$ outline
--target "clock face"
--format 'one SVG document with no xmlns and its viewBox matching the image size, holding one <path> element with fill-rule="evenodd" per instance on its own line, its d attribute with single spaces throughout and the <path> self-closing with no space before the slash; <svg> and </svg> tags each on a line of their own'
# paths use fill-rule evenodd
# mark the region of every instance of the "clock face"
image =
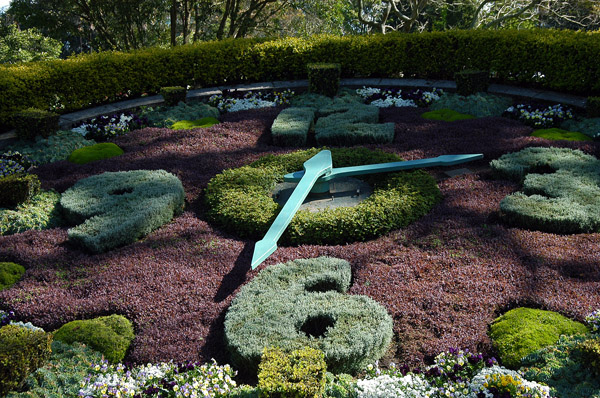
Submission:
<svg viewBox="0 0 600 398">
<path fill-rule="evenodd" d="M 253 270 L 277 249 L 277 242 L 302 204 L 310 193 L 323 194 L 330 192 L 330 186 L 333 180 L 353 176 L 438 166 L 450 166 L 483 158 L 483 154 L 451 155 L 445 155 L 434 158 L 346 167 L 338 168 L 333 168 L 330 150 L 323 150 L 304 163 L 304 170 L 284 175 L 284 181 L 291 182 L 298 182 L 289 195 L 283 207 L 262 240 L 256 243 L 251 264 Z"/>
</svg>

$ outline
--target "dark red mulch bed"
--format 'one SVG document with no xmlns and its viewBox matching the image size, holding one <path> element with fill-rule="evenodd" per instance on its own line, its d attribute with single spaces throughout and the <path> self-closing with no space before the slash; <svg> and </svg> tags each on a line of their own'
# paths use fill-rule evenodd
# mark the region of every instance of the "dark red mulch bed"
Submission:
<svg viewBox="0 0 600 398">
<path fill-rule="evenodd" d="M 281 248 L 259 268 L 298 258 L 326 255 L 347 259 L 353 265 L 354 283 L 350 293 L 369 295 L 385 306 L 393 317 L 397 340 L 390 357 L 412 365 L 422 365 L 424 360 L 452 346 L 491 353 L 486 331 L 490 322 L 502 312 L 515 306 L 526 305 L 557 311 L 580 320 L 600 304 L 600 233 L 563 236 L 504 227 L 497 219 L 498 202 L 519 187 L 511 182 L 494 180 L 485 169 L 491 158 L 529 146 L 548 146 L 551 142 L 528 136 L 532 129 L 505 118 L 489 118 L 448 123 L 420 119 L 421 109 L 382 109 L 382 121 L 396 122 L 396 141 L 380 148 L 410 159 L 453 153 L 485 153 L 485 160 L 465 166 L 481 171 L 440 181 L 444 199 L 428 216 L 402 230 L 373 241 L 342 246 L 309 246 Z M 248 270 L 254 244 L 220 232 L 203 219 L 202 190 L 213 176 L 224 169 L 247 164 L 265 154 L 289 152 L 269 145 L 269 128 L 279 109 L 265 109 L 225 115 L 224 123 L 210 128 L 176 132 L 167 129 L 147 128 L 116 140 L 126 153 L 119 157 L 80 166 L 61 161 L 38 169 L 44 187 L 63 191 L 80 178 L 106 171 L 145 169 L 165 169 L 179 176 L 186 188 L 188 207 L 183 214 L 138 243 L 100 255 L 90 255 L 68 244 L 66 228 L 0 237 L 0 259 L 19 262 L 28 268 L 24 279 L 12 289 L 0 293 L 5 308 L 14 310 L 21 319 L 51 330 L 68 321 L 113 313 L 124 314 L 134 322 L 137 336 L 127 359 L 138 363 L 175 360 L 229 361 L 223 343 L 223 316 L 239 287 L 259 272 Z M 579 148 L 598 157 L 599 144 L 556 142 L 552 144 Z"/>
</svg>

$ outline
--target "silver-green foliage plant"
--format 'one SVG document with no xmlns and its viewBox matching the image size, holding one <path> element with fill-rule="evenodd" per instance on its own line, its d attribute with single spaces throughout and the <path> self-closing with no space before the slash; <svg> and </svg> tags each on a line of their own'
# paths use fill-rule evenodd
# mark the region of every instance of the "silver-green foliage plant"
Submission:
<svg viewBox="0 0 600 398">
<path fill-rule="evenodd" d="M 147 118 L 150 126 L 159 127 L 170 127 L 176 122 L 184 120 L 196 120 L 208 117 L 218 118 L 220 113 L 218 109 L 205 103 L 199 102 L 184 103 L 180 102 L 178 105 L 170 107 L 158 107 L 154 108 L 150 107 L 143 109 L 140 116 Z"/>
<path fill-rule="evenodd" d="M 543 148 L 535 147 L 525 149 L 515 153 L 506 154 L 490 163 L 491 168 L 498 176 L 522 182 L 522 191 L 509 195 L 500 202 L 501 215 L 508 223 L 525 228 L 556 233 L 586 233 L 600 231 L 600 161 L 596 158 L 580 151 L 566 148 Z"/>
<path fill-rule="evenodd" d="M 375 124 L 371 123 L 355 123 L 338 126 L 319 129 L 316 137 L 318 145 L 328 145 L 349 146 L 363 144 L 379 144 L 390 143 L 394 140 L 395 128 L 394 123 Z"/>
<path fill-rule="evenodd" d="M 600 118 L 585 118 L 581 119 L 571 119 L 567 120 L 561 124 L 561 127 L 566 130 L 579 132 L 593 138 L 600 138 Z"/>
<path fill-rule="evenodd" d="M 429 107 L 432 110 L 451 109 L 460 113 L 472 115 L 479 117 L 486 117 L 501 116 L 506 109 L 511 105 L 512 99 L 485 93 L 477 93 L 466 97 L 451 93 L 445 93 Z"/>
<path fill-rule="evenodd" d="M 307 346 L 324 351 L 328 370 L 335 373 L 356 373 L 382 356 L 391 342 L 393 321 L 383 306 L 366 296 L 345 294 L 350 287 L 351 275 L 350 264 L 343 260 L 325 257 L 309 259 L 301 259 L 282 264 L 270 266 L 257 275 L 251 282 L 244 286 L 233 301 L 225 317 L 225 333 L 227 345 L 235 364 L 240 367 L 257 370 L 264 347 L 274 346 L 288 352 Z"/>
<path fill-rule="evenodd" d="M 181 181 L 175 176 L 163 170 L 137 170 L 124 172 L 108 172 L 80 180 L 62 194 L 60 203 L 68 222 L 79 225 L 68 230 L 69 239 L 95 253 L 107 251 L 116 247 L 132 243 L 168 222 L 183 210 L 185 193 Z"/>
<path fill-rule="evenodd" d="M 17 205 L 14 209 L 8 209 L 0 208 L 0 235 L 9 235 L 22 232 L 33 229 L 38 230 L 48 229 L 60 226 L 62 223 L 62 218 L 58 210 L 57 206 L 60 199 L 60 194 L 54 191 L 43 191 L 32 197 L 29 201 Z"/>
<path fill-rule="evenodd" d="M 600 397 L 600 379 L 590 368 L 589 361 L 585 358 L 580 350 L 579 345 L 591 339 L 593 335 L 561 336 L 555 345 L 541 349 L 523 358 L 521 362 L 523 366 L 520 371 L 526 379 L 546 384 L 550 387 L 552 396 L 563 398 L 595 398 Z"/>
<path fill-rule="evenodd" d="M 75 150 L 86 146 L 90 146 L 97 143 L 93 140 L 85 139 L 81 134 L 71 131 L 59 131 L 55 134 L 47 138 L 37 137 L 35 142 L 21 141 L 9 147 L 10 150 L 19 152 L 32 160 L 37 165 L 45 164 L 67 159 L 70 154 Z"/>
<path fill-rule="evenodd" d="M 307 142 L 308 133 L 313 124 L 315 116 L 315 111 L 311 108 L 304 108 L 292 107 L 283 110 L 274 121 L 271 130 L 272 137 L 274 145 L 283 146 L 305 146 Z"/>
<path fill-rule="evenodd" d="M 67 344 L 57 340 L 53 340 L 52 345 L 52 353 L 47 363 L 29 375 L 25 381 L 24 391 L 20 392 L 12 391 L 5 398 L 52 398 L 73 397 L 77 396 L 81 384 L 88 375 L 90 367 L 90 363 L 99 363 L 102 359 L 102 355 L 82 344 L 76 342 L 72 344 Z"/>
</svg>

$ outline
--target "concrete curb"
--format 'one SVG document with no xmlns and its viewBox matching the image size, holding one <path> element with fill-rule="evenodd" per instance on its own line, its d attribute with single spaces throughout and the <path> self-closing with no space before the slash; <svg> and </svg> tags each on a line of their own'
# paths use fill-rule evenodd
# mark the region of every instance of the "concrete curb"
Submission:
<svg viewBox="0 0 600 398">
<path fill-rule="evenodd" d="M 133 109 L 142 106 L 155 106 L 160 105 L 164 102 L 161 95 L 152 96 L 122 101 L 65 114 L 60 117 L 59 126 L 66 129 L 70 128 L 76 124 L 95 117 Z M 358 88 L 363 86 L 372 87 L 418 88 L 425 89 L 439 88 L 450 91 L 456 90 L 456 85 L 454 81 L 444 80 L 374 78 L 354 78 L 352 79 L 341 79 L 341 86 Z M 557 92 L 494 84 L 490 84 L 488 92 L 492 94 L 503 95 L 560 103 L 578 108 L 585 108 L 586 98 Z M 308 88 L 308 80 L 296 80 L 294 81 L 278 81 L 215 87 L 191 90 L 187 94 L 187 99 L 199 99 L 218 94 L 222 94 L 224 90 L 247 91 L 278 90 Z M 14 130 L 0 135 L 0 141 L 15 138 Z"/>
</svg>

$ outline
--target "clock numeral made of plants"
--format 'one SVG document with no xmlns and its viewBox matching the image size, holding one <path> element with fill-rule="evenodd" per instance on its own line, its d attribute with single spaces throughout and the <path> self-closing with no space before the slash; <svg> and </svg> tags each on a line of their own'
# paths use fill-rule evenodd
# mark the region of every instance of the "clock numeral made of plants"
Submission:
<svg viewBox="0 0 600 398">
<path fill-rule="evenodd" d="M 298 183 L 293 192 L 262 239 L 256 243 L 251 264 L 253 270 L 277 249 L 277 242 L 306 198 L 311 193 L 323 193 L 329 191 L 329 183 L 332 179 L 352 176 L 438 166 L 450 166 L 484 158 L 482 154 L 444 155 L 433 158 L 347 167 L 333 168 L 330 150 L 323 150 L 303 164 L 304 170 L 284 175 L 284 181 Z"/>
</svg>

